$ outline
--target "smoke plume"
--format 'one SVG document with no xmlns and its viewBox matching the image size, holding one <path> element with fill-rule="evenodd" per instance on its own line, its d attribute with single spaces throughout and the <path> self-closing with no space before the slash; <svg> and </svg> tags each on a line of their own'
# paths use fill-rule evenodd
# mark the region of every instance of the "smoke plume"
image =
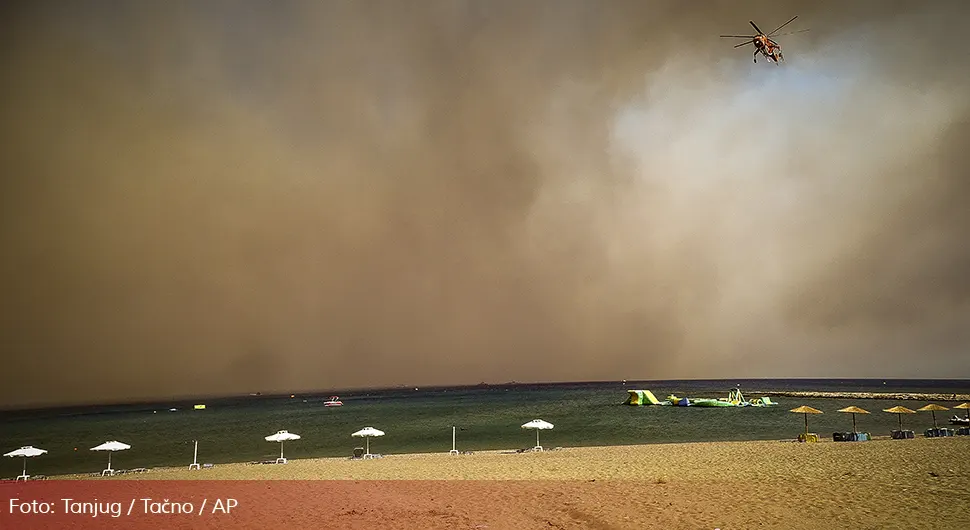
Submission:
<svg viewBox="0 0 970 530">
<path fill-rule="evenodd" d="M 0 378 L 0 406 L 149 399 L 186 395 L 509 381 L 763 377 L 970 377 L 970 206 L 970 56 L 964 53 L 970 10 L 966 2 L 715 2 L 446 0 L 335 2 L 6 2 L 0 24 L 2 209 L 0 215 L 3 374 Z M 718 34 L 750 34 L 749 18 L 767 32 L 798 14 L 779 39 L 788 62 L 776 67 Z"/>
</svg>

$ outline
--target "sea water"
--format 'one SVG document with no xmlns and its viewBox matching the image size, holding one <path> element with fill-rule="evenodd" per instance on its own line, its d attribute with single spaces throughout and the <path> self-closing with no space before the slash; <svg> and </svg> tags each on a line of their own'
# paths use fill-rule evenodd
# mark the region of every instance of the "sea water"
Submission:
<svg viewBox="0 0 970 530">
<path fill-rule="evenodd" d="M 803 404 L 824 411 L 809 417 L 809 430 L 829 438 L 833 431 L 852 431 L 852 415 L 835 412 L 852 404 L 872 412 L 855 417 L 860 431 L 884 436 L 897 427 L 897 416 L 881 411 L 898 404 L 916 410 L 926 402 L 905 400 L 771 398 L 780 404 L 773 407 L 715 408 L 624 405 L 628 389 L 650 389 L 662 401 L 670 392 L 682 397 L 725 397 L 738 384 L 748 398 L 759 397 L 758 390 L 776 390 L 970 393 L 970 381 L 914 380 L 754 380 L 618 382 L 496 385 L 456 388 L 365 390 L 339 392 L 343 407 L 323 407 L 331 392 L 317 395 L 251 396 L 205 400 L 205 410 L 193 410 L 193 402 L 184 402 L 0 412 L 0 448 L 5 452 L 29 444 L 50 452 L 27 463 L 30 475 L 99 472 L 107 465 L 107 454 L 88 449 L 111 439 L 130 444 L 132 449 L 111 455 L 114 470 L 192 464 L 194 439 L 199 441 L 199 464 L 273 460 L 279 456 L 280 445 L 263 439 L 281 429 L 301 435 L 302 439 L 284 443 L 284 456 L 290 459 L 318 457 L 348 457 L 365 441 L 350 434 L 368 425 L 386 432 L 385 436 L 371 439 L 371 452 L 384 454 L 450 451 L 453 425 L 459 451 L 527 448 L 535 445 L 535 433 L 519 426 L 538 417 L 556 426 L 539 434 L 545 448 L 706 441 L 792 439 L 804 430 L 804 415 L 787 412 Z M 933 425 L 930 412 L 903 416 L 904 427 L 920 432 Z M 20 459 L 0 460 L 0 477 L 13 477 L 21 472 Z M 957 411 L 937 412 L 937 421 L 943 427 Z"/>
</svg>

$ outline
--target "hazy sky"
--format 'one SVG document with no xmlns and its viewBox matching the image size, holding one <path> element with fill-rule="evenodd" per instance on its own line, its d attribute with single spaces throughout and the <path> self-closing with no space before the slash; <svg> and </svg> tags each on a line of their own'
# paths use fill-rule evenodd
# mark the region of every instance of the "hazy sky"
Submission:
<svg viewBox="0 0 970 530">
<path fill-rule="evenodd" d="M 0 14 L 0 175 L 0 290 L 2 294 L 0 406 L 129 400 L 201 394 L 293 391 L 353 387 L 519 381 L 764 377 L 970 377 L 970 149 L 970 3 L 965 1 L 739 2 L 512 0 L 208 1 L 4 2 Z M 749 33 L 749 18 L 767 31 L 798 14 L 790 29 L 812 31 L 781 37 L 787 64 L 752 63 L 750 47 L 735 50 L 722 33 Z"/>
</svg>

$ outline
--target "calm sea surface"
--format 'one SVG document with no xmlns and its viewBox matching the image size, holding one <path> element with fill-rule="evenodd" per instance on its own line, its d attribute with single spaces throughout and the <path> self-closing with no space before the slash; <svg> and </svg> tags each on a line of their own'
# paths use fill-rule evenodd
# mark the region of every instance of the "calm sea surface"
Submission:
<svg viewBox="0 0 970 530">
<path fill-rule="evenodd" d="M 328 395 L 252 396 L 166 403 L 0 412 L 0 454 L 28 444 L 50 451 L 29 461 L 29 473 L 46 475 L 99 471 L 105 467 L 108 455 L 88 449 L 111 439 L 130 444 L 132 449 L 112 455 L 114 469 L 187 465 L 192 462 L 193 440 L 199 440 L 199 463 L 222 463 L 274 459 L 279 453 L 279 444 L 264 441 L 264 437 L 282 429 L 301 435 L 302 439 L 284 444 L 286 458 L 350 456 L 354 447 L 363 446 L 363 440 L 350 434 L 368 425 L 387 432 L 385 436 L 371 440 L 372 453 L 446 452 L 451 449 L 451 426 L 458 426 L 457 447 L 465 451 L 532 447 L 535 442 L 535 431 L 525 431 L 519 425 L 538 417 L 554 424 L 555 429 L 541 432 L 541 442 L 544 447 L 611 445 L 728 440 L 791 439 L 803 430 L 803 417 L 787 410 L 805 404 L 825 412 L 809 418 L 810 430 L 830 437 L 833 431 L 851 430 L 851 416 L 835 410 L 854 404 L 873 413 L 857 416 L 859 430 L 882 435 L 897 427 L 897 416 L 880 410 L 901 404 L 913 410 L 927 403 L 914 401 L 772 398 L 780 405 L 768 408 L 637 407 L 624 405 L 628 389 L 650 389 L 661 400 L 672 392 L 682 397 L 725 397 L 738 383 L 748 398 L 758 397 L 757 390 L 860 391 L 970 393 L 970 380 L 791 380 L 754 380 L 618 382 L 499 385 L 477 387 L 365 391 L 346 391 L 339 395 L 345 406 L 324 408 Z M 904 426 L 918 432 L 933 425 L 929 412 L 903 416 Z M 12 477 L 20 473 L 21 459 L 0 459 L 0 477 Z M 953 414 L 964 411 L 937 412 L 937 420 L 945 425 Z M 206 410 L 192 410 L 195 402 L 207 404 Z"/>
</svg>

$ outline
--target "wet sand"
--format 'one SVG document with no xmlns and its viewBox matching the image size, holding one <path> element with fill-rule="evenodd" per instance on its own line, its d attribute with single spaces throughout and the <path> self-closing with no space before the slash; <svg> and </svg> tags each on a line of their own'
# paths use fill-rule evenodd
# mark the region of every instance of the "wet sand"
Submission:
<svg viewBox="0 0 970 530">
<path fill-rule="evenodd" d="M 310 480 L 312 491 L 290 490 L 313 521 L 328 521 L 326 528 L 709 528 L 860 528 L 917 528 L 929 525 L 952 528 L 970 528 L 970 436 L 935 439 L 889 440 L 849 443 L 824 442 L 807 444 L 777 441 L 664 444 L 610 447 L 568 448 L 541 453 L 485 452 L 456 456 L 445 454 L 389 455 L 373 460 L 327 459 L 292 460 L 285 465 L 228 464 L 198 471 L 163 469 L 104 480 Z"/>
</svg>

